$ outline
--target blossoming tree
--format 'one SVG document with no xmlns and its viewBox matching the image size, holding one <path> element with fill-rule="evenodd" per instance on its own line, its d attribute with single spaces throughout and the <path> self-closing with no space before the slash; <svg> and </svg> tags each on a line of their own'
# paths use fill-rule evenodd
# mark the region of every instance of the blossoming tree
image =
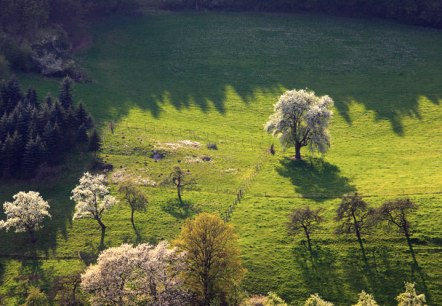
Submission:
<svg viewBox="0 0 442 306">
<path fill-rule="evenodd" d="M 170 248 L 166 241 L 162 241 L 156 246 L 146 243 L 133 247 L 127 244 L 107 249 L 101 253 L 96 264 L 89 266 L 81 276 L 81 286 L 84 291 L 92 294 L 91 301 L 93 305 L 177 305 L 184 305 L 189 296 L 183 289 L 183 279 L 179 276 L 185 268 L 184 259 L 185 253 L 177 252 L 175 248 Z"/>
<path fill-rule="evenodd" d="M 278 138 L 284 147 L 295 146 L 295 159 L 301 159 L 301 148 L 308 145 L 312 151 L 317 151 L 324 154 L 330 146 L 330 136 L 327 129 L 333 112 L 329 109 L 333 106 L 333 101 L 328 95 L 319 97 L 312 91 L 303 90 L 290 90 L 285 92 L 274 106 L 274 114 L 271 115 L 264 129 Z"/>
<path fill-rule="evenodd" d="M 99 224 L 101 228 L 101 244 L 104 245 L 104 238 L 106 227 L 102 221 L 102 217 L 103 213 L 111 208 L 117 202 L 116 198 L 110 195 L 109 187 L 107 185 L 106 177 L 101 174 L 93 175 L 87 172 L 80 178 L 79 186 L 78 184 L 72 191 L 71 201 L 72 199 L 76 204 L 73 219 L 90 218 L 95 219 Z"/>
<path fill-rule="evenodd" d="M 3 205 L 4 211 L 7 217 L 6 221 L 0 221 L 0 227 L 8 230 L 13 227 L 17 233 L 22 232 L 26 232 L 30 235 L 32 243 L 36 241 L 35 232 L 43 226 L 41 224 L 45 217 L 52 218 L 48 211 L 50 207 L 47 201 L 46 201 L 40 196 L 39 192 L 30 191 L 28 192 L 20 192 L 13 196 L 14 202 L 5 202 Z"/>
</svg>

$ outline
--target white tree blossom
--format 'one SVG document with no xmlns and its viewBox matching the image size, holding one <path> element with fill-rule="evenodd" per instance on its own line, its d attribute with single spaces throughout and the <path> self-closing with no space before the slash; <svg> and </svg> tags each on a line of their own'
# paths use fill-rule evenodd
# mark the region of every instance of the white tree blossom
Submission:
<svg viewBox="0 0 442 306">
<path fill-rule="evenodd" d="M 35 232 L 43 226 L 41 224 L 45 217 L 52 218 L 48 211 L 50 207 L 47 201 L 46 201 L 40 196 L 39 192 L 30 191 L 28 192 L 20 192 L 13 196 L 14 202 L 5 202 L 3 205 L 4 211 L 7 217 L 6 221 L 0 221 L 0 228 L 4 228 L 7 232 L 11 228 L 15 228 L 15 232 L 28 232 L 33 242 L 35 242 Z"/>
<path fill-rule="evenodd" d="M 309 146 L 310 150 L 325 153 L 330 146 L 330 136 L 327 129 L 333 112 L 329 109 L 333 106 L 333 101 L 328 95 L 319 97 L 312 91 L 303 90 L 290 90 L 285 92 L 274 106 L 274 112 L 270 117 L 264 128 L 268 133 L 271 133 L 278 138 L 284 147 L 295 146 L 295 159 L 301 159 L 300 149 L 304 146 Z"/>
<path fill-rule="evenodd" d="M 118 202 L 115 197 L 109 195 L 110 192 L 107 183 L 105 175 L 99 174 L 93 175 L 87 172 L 80 178 L 80 183 L 72 191 L 71 200 L 74 200 L 76 204 L 73 219 L 90 218 L 96 219 L 102 229 L 101 244 L 103 244 L 104 236 L 106 227 L 102 221 L 102 214 Z"/>
<path fill-rule="evenodd" d="M 324 300 L 317 294 L 312 294 L 309 298 L 305 303 L 304 306 L 333 306 L 334 304 L 330 302 Z"/>
<path fill-rule="evenodd" d="M 132 304 L 129 298 L 131 297 L 130 282 L 130 278 L 133 268 L 132 256 L 128 255 L 134 250 L 132 246 L 128 244 L 124 244 L 120 246 L 107 249 L 100 254 L 96 265 L 92 265 L 88 267 L 84 274 L 81 275 L 81 286 L 84 291 L 92 294 L 91 301 L 92 305 L 127 305 Z"/>
<path fill-rule="evenodd" d="M 415 285 L 416 284 L 412 283 L 405 282 L 405 292 L 399 294 L 396 298 L 398 302 L 398 306 L 427 306 L 426 301 L 425 294 L 417 294 L 415 289 Z"/>
<path fill-rule="evenodd" d="M 177 252 L 175 248 L 171 249 L 167 242 L 161 242 L 155 247 L 146 243 L 133 247 L 127 244 L 105 250 L 100 255 L 96 265 L 89 266 L 81 277 L 82 281 L 81 285 L 84 291 L 92 294 L 91 303 L 95 305 L 182 305 L 184 300 L 188 297 L 183 289 L 183 280 L 179 276 L 185 268 L 184 259 L 185 254 Z"/>
<path fill-rule="evenodd" d="M 363 290 L 362 291 L 359 295 L 359 299 L 357 303 L 352 306 L 378 306 L 378 303 L 375 301 L 373 296 L 372 295 L 367 293 Z"/>
</svg>

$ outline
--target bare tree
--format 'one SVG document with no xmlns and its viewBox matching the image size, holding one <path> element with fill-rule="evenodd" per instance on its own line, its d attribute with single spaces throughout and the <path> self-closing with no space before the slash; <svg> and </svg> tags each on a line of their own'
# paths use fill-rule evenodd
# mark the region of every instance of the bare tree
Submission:
<svg viewBox="0 0 442 306">
<path fill-rule="evenodd" d="M 321 215 L 322 209 L 312 210 L 308 207 L 296 209 L 292 212 L 290 216 L 290 220 L 288 226 L 289 232 L 292 233 L 297 234 L 303 231 L 307 239 L 308 247 L 311 254 L 312 250 L 311 240 L 310 236 L 313 231 L 318 228 L 323 219 Z"/>
<path fill-rule="evenodd" d="M 177 189 L 177 193 L 180 204 L 183 205 L 182 194 L 182 190 L 187 186 L 194 184 L 196 182 L 192 179 L 190 179 L 186 178 L 186 174 L 182 171 L 180 167 L 176 166 L 175 166 L 172 171 L 169 175 L 161 184 L 164 185 L 172 185 L 176 187 Z"/>
<path fill-rule="evenodd" d="M 373 215 L 373 210 L 369 209 L 368 204 L 363 200 L 361 196 L 356 193 L 354 195 L 344 196 L 336 212 L 336 216 L 335 220 L 339 222 L 338 228 L 334 231 L 338 234 L 346 234 L 355 233 L 359 243 L 364 260 L 366 260 L 366 256 L 365 251 L 363 244 L 362 237 L 362 233 L 370 227 L 373 223 L 369 220 L 371 215 Z"/>
<path fill-rule="evenodd" d="M 377 213 L 378 219 L 382 221 L 386 221 L 388 227 L 396 227 L 400 233 L 404 235 L 406 239 L 414 260 L 416 261 L 412 245 L 411 238 L 411 224 L 408 218 L 409 214 L 414 213 L 419 207 L 409 199 L 397 199 L 392 201 L 386 202 L 380 207 L 378 208 Z"/>
</svg>

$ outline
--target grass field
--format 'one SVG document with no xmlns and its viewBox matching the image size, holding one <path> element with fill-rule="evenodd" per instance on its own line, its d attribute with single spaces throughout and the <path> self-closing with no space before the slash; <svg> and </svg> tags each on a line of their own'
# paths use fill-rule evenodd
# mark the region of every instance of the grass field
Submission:
<svg viewBox="0 0 442 306">
<path fill-rule="evenodd" d="M 244 285 L 248 292 L 265 294 L 273 290 L 297 306 L 314 292 L 339 305 L 350 305 L 362 289 L 372 293 L 381 304 L 392 305 L 405 280 L 417 282 L 418 291 L 426 293 L 430 305 L 442 305 L 442 160 L 442 90 L 440 81 L 442 77 L 442 32 L 430 29 L 405 26 L 388 22 L 306 15 L 215 13 L 150 13 L 141 18 L 116 17 L 98 25 L 90 48 L 78 54 L 78 60 L 89 70 L 93 83 L 75 86 L 76 97 L 83 100 L 102 128 L 104 143 L 100 156 L 115 167 L 109 178 L 116 180 L 119 175 L 133 175 L 143 182 L 161 182 L 174 165 L 180 165 L 198 183 L 183 193 L 188 209 L 179 208 L 173 188 L 143 186 L 150 200 L 148 212 L 135 215 L 139 237 L 130 225 L 130 210 L 122 201 L 103 218 L 107 226 L 105 245 L 114 246 L 123 242 L 154 241 L 174 238 L 184 219 L 200 211 L 224 213 L 233 202 L 239 189 L 247 185 L 244 197 L 234 210 L 230 220 L 238 230 L 245 265 L 248 270 Z M 39 241 L 35 247 L 28 246 L 26 235 L 0 232 L 0 301 L 12 305 L 22 301 L 22 274 L 36 275 L 31 281 L 48 291 L 54 276 L 81 270 L 84 265 L 79 259 L 78 251 L 96 252 L 100 238 L 98 225 L 92 220 L 71 221 L 73 206 L 68 194 L 90 161 L 90 156 L 71 157 L 61 172 L 61 180 L 40 184 L 3 183 L 0 192 L 1 200 L 9 200 L 15 192 L 26 188 L 38 189 L 51 202 L 53 218 L 38 235 Z M 304 150 L 304 161 L 291 161 L 292 149 L 284 153 L 278 145 L 275 157 L 264 153 L 275 140 L 263 133 L 263 126 L 280 94 L 287 89 L 306 87 L 331 96 L 336 103 L 331 130 L 333 145 L 326 157 L 314 156 Z M 355 238 L 334 236 L 334 212 L 342 195 L 355 191 L 363 194 L 374 207 L 385 200 L 408 196 L 421 206 L 413 220 L 415 227 L 414 240 L 417 263 L 413 262 L 404 238 L 379 231 L 365 238 L 369 264 L 364 264 Z M 300 237 L 290 237 L 286 230 L 287 215 L 294 209 L 305 205 L 324 208 L 327 221 L 322 230 L 312 236 L 317 257 L 310 259 Z M 35 86 L 43 91 L 56 91 L 56 81 L 22 75 L 23 84 Z M 165 158 L 156 163 L 150 156 L 153 148 L 165 154 Z M 206 143 L 217 143 L 218 150 L 207 150 Z M 108 127 L 110 120 L 117 124 L 112 134 Z M 181 140 L 197 142 L 190 145 Z"/>
</svg>

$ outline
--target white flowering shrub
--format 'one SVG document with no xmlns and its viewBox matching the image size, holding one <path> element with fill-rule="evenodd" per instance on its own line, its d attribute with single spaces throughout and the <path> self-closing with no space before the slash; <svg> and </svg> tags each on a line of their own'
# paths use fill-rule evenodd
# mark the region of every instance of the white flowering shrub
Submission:
<svg viewBox="0 0 442 306">
<path fill-rule="evenodd" d="M 308 145 L 311 151 L 317 151 L 324 154 L 330 146 L 330 136 L 327 128 L 333 113 L 330 109 L 333 105 L 333 101 L 328 95 L 319 97 L 312 91 L 304 90 L 289 90 L 282 95 L 274 106 L 274 114 L 271 115 L 264 129 L 268 132 L 279 138 L 280 142 L 285 148 L 289 146 L 295 146 L 295 159 L 301 159 L 300 149 Z"/>
<path fill-rule="evenodd" d="M 30 191 L 28 192 L 20 192 L 13 196 L 14 202 L 6 202 L 3 204 L 4 212 L 7 218 L 6 221 L 0 221 L 0 228 L 4 229 L 7 231 L 11 228 L 15 228 L 15 232 L 19 233 L 22 232 L 29 232 L 32 241 L 35 242 L 35 231 L 39 230 L 42 226 L 41 224 L 46 216 L 47 217 L 52 218 L 48 211 L 50 207 L 47 201 L 42 198 L 38 192 Z"/>
<path fill-rule="evenodd" d="M 312 294 L 306 302 L 305 302 L 304 306 L 332 306 L 335 304 L 326 301 L 321 298 L 318 294 Z"/>
<path fill-rule="evenodd" d="M 398 302 L 398 306 L 426 306 L 426 299 L 424 294 L 417 294 L 415 289 L 415 285 L 416 284 L 412 283 L 405 282 L 405 292 L 399 294 L 396 298 Z"/>
<path fill-rule="evenodd" d="M 106 227 L 102 221 L 102 217 L 103 213 L 111 208 L 117 201 L 115 197 L 109 195 L 110 191 L 105 176 L 101 174 L 93 175 L 87 172 L 80 178 L 79 186 L 78 184 L 72 191 L 71 200 L 75 201 L 76 204 L 73 219 L 90 218 L 97 220 L 101 227 L 102 231 L 101 244 L 103 244 L 104 235 Z"/>
<path fill-rule="evenodd" d="M 81 276 L 81 287 L 86 292 L 92 294 L 90 302 L 94 305 L 106 305 L 110 304 L 127 305 L 183 305 L 189 296 L 183 289 L 183 281 L 180 275 L 185 268 L 184 258 L 185 254 L 177 252 L 175 248 L 170 248 L 168 242 L 161 242 L 155 247 L 146 243 L 133 247 L 127 244 L 107 249 L 100 254 L 96 265 L 91 265 Z"/>
<path fill-rule="evenodd" d="M 367 293 L 363 290 L 359 295 L 359 299 L 357 303 L 352 306 L 378 306 L 378 304 L 374 299 L 374 297 L 370 294 Z"/>
</svg>

